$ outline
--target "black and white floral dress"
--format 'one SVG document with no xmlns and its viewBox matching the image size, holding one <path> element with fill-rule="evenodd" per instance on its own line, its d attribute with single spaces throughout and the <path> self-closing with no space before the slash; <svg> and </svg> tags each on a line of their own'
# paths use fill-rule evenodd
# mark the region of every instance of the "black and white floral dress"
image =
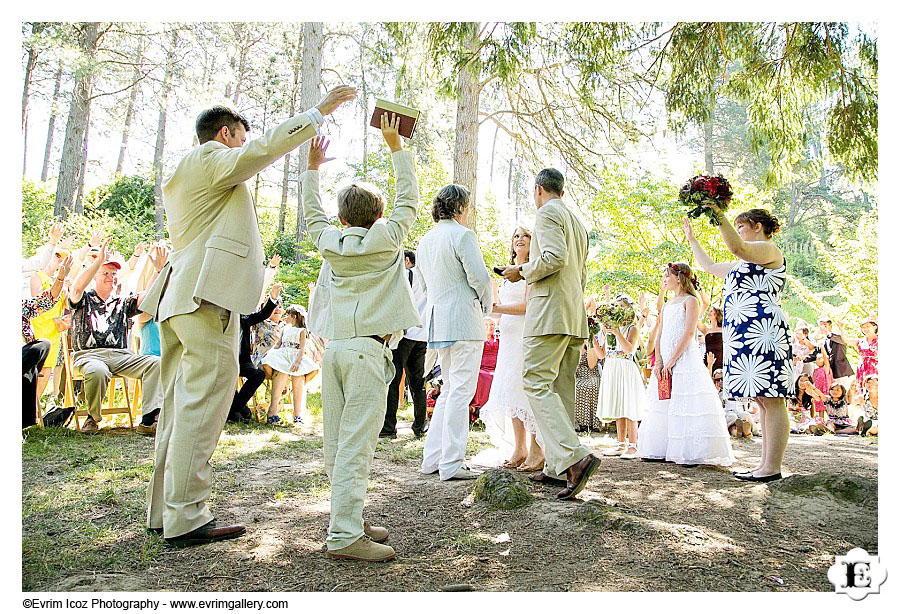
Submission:
<svg viewBox="0 0 900 614">
<path fill-rule="evenodd" d="M 786 398 L 792 395 L 794 376 L 790 329 L 786 318 L 780 306 L 780 298 L 786 282 L 786 265 L 772 270 L 743 260 L 732 268 L 725 280 L 723 291 L 724 301 L 723 356 L 726 391 L 730 398 L 747 399 L 758 397 Z"/>
</svg>

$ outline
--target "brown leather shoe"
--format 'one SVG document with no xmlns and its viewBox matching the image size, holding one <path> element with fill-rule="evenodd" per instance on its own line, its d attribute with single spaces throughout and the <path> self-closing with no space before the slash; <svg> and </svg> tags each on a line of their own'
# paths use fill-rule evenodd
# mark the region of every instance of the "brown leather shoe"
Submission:
<svg viewBox="0 0 900 614">
<path fill-rule="evenodd" d="M 170 547 L 180 548 L 198 545 L 202 545 L 217 541 L 232 539 L 239 537 L 246 532 L 246 528 L 242 525 L 218 526 L 215 519 L 208 523 L 190 532 L 177 537 L 169 538 L 164 539 Z"/>
<path fill-rule="evenodd" d="M 573 498 L 582 491 L 591 475 L 599 468 L 600 459 L 591 454 L 589 454 L 581 460 L 568 468 L 566 473 L 567 477 L 567 486 L 557 494 L 557 498 L 563 500 L 568 500 Z"/>
<path fill-rule="evenodd" d="M 532 481 L 543 485 L 552 487 L 565 486 L 567 484 L 565 480 L 558 479 L 547 475 L 542 472 L 539 472 L 528 475 L 528 479 Z"/>
</svg>

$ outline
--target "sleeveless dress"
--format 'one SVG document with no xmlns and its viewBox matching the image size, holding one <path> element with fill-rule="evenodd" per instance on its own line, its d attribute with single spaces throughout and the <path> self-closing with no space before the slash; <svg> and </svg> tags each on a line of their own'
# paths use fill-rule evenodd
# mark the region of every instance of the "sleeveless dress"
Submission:
<svg viewBox="0 0 900 614">
<path fill-rule="evenodd" d="M 647 403 L 644 383 L 637 365 L 633 359 L 633 352 L 629 355 L 617 348 L 617 340 L 611 334 L 612 344 L 607 346 L 607 353 L 603 366 L 603 373 L 599 386 L 597 417 L 605 421 L 623 418 L 638 421 L 643 419 Z M 633 325 L 618 327 L 623 337 L 627 337 L 629 330 Z"/>
<path fill-rule="evenodd" d="M 602 424 L 596 416 L 598 404 L 598 398 L 601 375 L 601 366 L 599 360 L 593 369 L 588 366 L 587 351 L 582 351 L 575 375 L 576 396 L 575 425 L 576 431 L 585 430 L 599 430 Z"/>
<path fill-rule="evenodd" d="M 43 368 L 51 368 L 57 365 L 57 359 L 60 354 L 61 340 L 61 333 L 57 330 L 54 319 L 63 315 L 66 299 L 66 291 L 62 290 L 58 299 L 52 308 L 31 319 L 31 323 L 35 339 L 45 339 L 51 342 L 51 347 Z M 40 279 L 42 292 L 50 289 L 55 281 L 43 270 L 38 270 L 37 274 Z"/>
<path fill-rule="evenodd" d="M 294 376 L 304 375 L 320 369 L 307 355 L 303 357 L 297 370 L 289 371 L 299 351 L 301 333 L 304 329 L 286 325 L 282 333 L 281 339 L 282 347 L 270 349 L 262 360 L 262 364 L 268 365 L 274 370 Z"/>
<path fill-rule="evenodd" d="M 537 430 L 533 414 L 524 391 L 522 378 L 524 369 L 523 335 L 525 315 L 517 315 L 501 314 L 499 325 L 500 345 L 488 401 L 480 410 L 480 416 L 493 445 L 499 450 L 499 454 L 485 455 L 479 453 L 477 465 L 494 466 L 509 458 L 516 446 L 511 421 L 515 417 L 522 421 L 528 433 L 536 434 Z M 526 282 L 521 280 L 513 283 L 505 282 L 498 288 L 501 304 L 525 303 Z"/>
<path fill-rule="evenodd" d="M 638 431 L 638 456 L 643 458 L 662 459 L 680 464 L 703 464 L 729 466 L 735 462 L 720 398 L 703 360 L 696 336 L 692 336 L 688 347 L 674 366 L 672 376 L 671 399 L 659 400 L 657 375 L 652 374 L 646 390 L 648 409 Z M 685 300 L 672 301 L 666 304 L 663 311 L 663 324 L 659 349 L 664 365 L 669 361 L 685 331 Z"/>
<path fill-rule="evenodd" d="M 786 282 L 786 269 L 784 264 L 776 269 L 767 269 L 755 263 L 740 260 L 726 277 L 723 289 L 724 301 L 723 356 L 725 379 L 724 388 L 730 398 L 744 400 L 759 397 L 786 398 L 792 396 L 794 377 L 790 328 L 780 306 L 781 294 Z"/>
<path fill-rule="evenodd" d="M 878 375 L 878 337 L 876 336 L 871 343 L 865 336 L 857 342 L 857 348 L 862 359 L 862 362 L 856 373 L 857 384 L 860 390 L 863 390 L 865 379 L 870 374 Z"/>
</svg>

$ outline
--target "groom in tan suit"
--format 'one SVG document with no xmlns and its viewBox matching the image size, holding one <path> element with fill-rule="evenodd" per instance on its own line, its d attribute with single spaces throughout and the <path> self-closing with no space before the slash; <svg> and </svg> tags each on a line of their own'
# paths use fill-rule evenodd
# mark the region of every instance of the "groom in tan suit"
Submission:
<svg viewBox="0 0 900 614">
<path fill-rule="evenodd" d="M 188 546 L 237 537 L 246 532 L 242 525 L 218 526 L 206 503 L 211 491 L 211 456 L 224 426 L 238 373 L 238 316 L 254 312 L 262 289 L 264 257 L 252 195 L 245 182 L 316 134 L 324 118 L 341 104 L 355 98 L 355 88 L 341 87 L 331 90 L 315 108 L 291 118 L 252 141 L 244 143 L 249 123 L 240 115 L 225 107 L 214 107 L 201 113 L 195 125 L 200 144 L 187 153 L 162 186 L 165 210 L 174 251 L 140 308 L 160 322 L 161 374 L 164 396 L 157 430 L 155 464 L 148 493 L 147 528 L 162 533 L 171 546 Z"/>
<path fill-rule="evenodd" d="M 588 236 L 582 224 L 562 200 L 564 177 L 557 169 L 543 169 L 535 179 L 534 198 L 538 210 L 528 263 L 504 268 L 504 277 L 513 282 L 524 278 L 531 287 L 527 301 L 524 331 L 524 388 L 535 417 L 538 429 L 544 441 L 545 472 L 532 475 L 529 479 L 549 485 L 565 486 L 556 496 L 561 499 L 572 499 L 583 489 L 589 477 L 599 466 L 600 460 L 580 443 L 574 429 L 575 375 L 583 340 L 588 337 L 587 319 L 583 304 Z"/>
</svg>

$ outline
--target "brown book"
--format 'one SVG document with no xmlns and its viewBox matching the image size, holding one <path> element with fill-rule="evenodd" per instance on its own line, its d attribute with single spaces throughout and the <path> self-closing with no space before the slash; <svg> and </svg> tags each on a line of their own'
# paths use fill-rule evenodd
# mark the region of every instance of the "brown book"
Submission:
<svg viewBox="0 0 900 614">
<path fill-rule="evenodd" d="M 408 139 L 412 139 L 421 111 L 408 107 L 376 98 L 376 106 L 369 125 L 380 130 L 381 126 L 381 115 L 385 113 L 394 113 L 400 116 L 400 123 L 398 131 L 400 135 Z"/>
</svg>

